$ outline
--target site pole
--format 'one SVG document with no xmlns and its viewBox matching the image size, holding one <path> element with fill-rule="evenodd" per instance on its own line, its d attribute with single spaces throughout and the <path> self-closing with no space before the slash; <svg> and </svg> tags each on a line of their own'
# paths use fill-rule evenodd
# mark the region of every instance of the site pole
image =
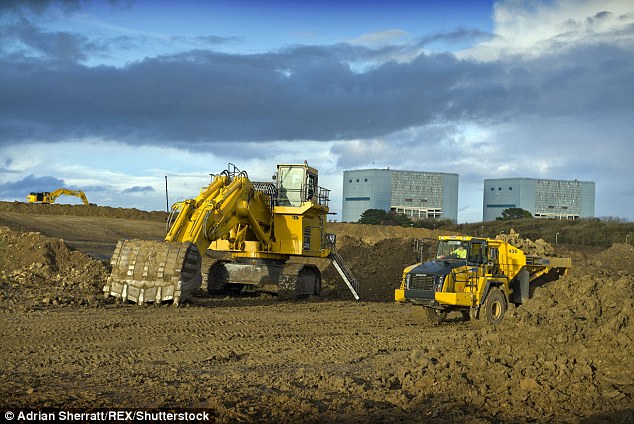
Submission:
<svg viewBox="0 0 634 424">
<path fill-rule="evenodd" d="M 169 206 L 168 189 L 168 181 L 167 183 L 168 178 L 169 177 L 165 176 L 165 183 L 166 201 L 166 212 L 170 213 L 169 212 Z"/>
</svg>

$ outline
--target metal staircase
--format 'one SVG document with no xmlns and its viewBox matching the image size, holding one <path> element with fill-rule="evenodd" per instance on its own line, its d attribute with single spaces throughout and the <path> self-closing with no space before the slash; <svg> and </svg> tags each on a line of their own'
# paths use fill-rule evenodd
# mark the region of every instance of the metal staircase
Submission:
<svg viewBox="0 0 634 424">
<path fill-rule="evenodd" d="M 337 252 L 333 250 L 330 255 L 330 260 L 331 258 L 335 267 L 350 290 L 355 300 L 359 300 L 359 283 L 345 263 L 343 259 Z"/>
</svg>

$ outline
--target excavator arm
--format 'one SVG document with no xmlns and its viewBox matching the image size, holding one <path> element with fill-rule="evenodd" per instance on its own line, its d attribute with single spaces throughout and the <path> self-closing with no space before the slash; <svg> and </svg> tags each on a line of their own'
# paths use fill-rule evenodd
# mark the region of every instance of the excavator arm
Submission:
<svg viewBox="0 0 634 424">
<path fill-rule="evenodd" d="M 261 250 L 267 250 L 271 237 L 272 214 L 262 193 L 255 190 L 251 182 L 245 177 L 237 177 L 230 182 L 226 176 L 220 176 L 197 198 L 175 204 L 171 215 L 176 217 L 173 221 L 165 238 L 165 242 L 191 242 L 197 245 L 199 251 L 204 252 L 213 241 L 228 238 L 232 250 L 242 250 L 241 245 L 249 235 L 251 240 L 258 240 L 261 244 Z"/>
</svg>

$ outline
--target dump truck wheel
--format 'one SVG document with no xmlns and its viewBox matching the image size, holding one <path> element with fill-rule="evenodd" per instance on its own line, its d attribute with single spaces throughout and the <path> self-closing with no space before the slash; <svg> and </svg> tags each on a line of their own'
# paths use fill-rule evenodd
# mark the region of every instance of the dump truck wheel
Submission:
<svg viewBox="0 0 634 424">
<path fill-rule="evenodd" d="M 424 308 L 427 310 L 427 314 L 429 319 L 431 323 L 437 324 L 444 321 L 445 320 L 447 316 L 447 312 L 445 311 L 440 310 L 432 308 Z"/>
<path fill-rule="evenodd" d="M 447 312 L 423 306 L 417 305 L 412 305 L 412 311 L 413 321 L 417 324 L 423 324 L 427 325 L 429 324 L 436 325 L 445 320 Z"/>
<path fill-rule="evenodd" d="M 470 321 L 470 311 L 468 310 L 463 310 L 461 311 L 462 319 L 465 321 Z"/>
<path fill-rule="evenodd" d="M 480 317 L 488 323 L 496 325 L 502 321 L 507 308 L 505 296 L 499 288 L 494 287 L 490 289 L 480 313 Z"/>
</svg>

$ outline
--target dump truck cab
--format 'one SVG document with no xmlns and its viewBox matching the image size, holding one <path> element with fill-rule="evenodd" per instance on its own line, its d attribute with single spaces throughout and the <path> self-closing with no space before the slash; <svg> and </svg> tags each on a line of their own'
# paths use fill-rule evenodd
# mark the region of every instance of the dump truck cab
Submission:
<svg viewBox="0 0 634 424">
<path fill-rule="evenodd" d="M 430 317 L 435 321 L 443 321 L 449 311 L 460 311 L 465 318 L 481 318 L 493 324 L 500 323 L 509 304 L 521 304 L 529 298 L 529 286 L 532 281 L 551 272 L 557 276 L 567 271 L 571 266 L 570 258 L 554 258 L 526 256 L 523 251 L 502 240 L 463 236 L 439 236 L 437 243 L 436 255 L 430 260 L 410 266 L 404 269 L 400 288 L 395 291 L 395 300 L 401 302 L 409 302 L 417 306 L 425 307 Z"/>
<path fill-rule="evenodd" d="M 487 259 L 486 255 L 487 247 L 486 239 L 482 239 L 470 237 L 440 236 L 437 242 L 437 248 L 434 256 L 431 260 L 413 265 L 404 269 L 402 285 L 396 290 L 395 298 L 398 302 L 407 300 L 414 304 L 432 307 L 439 307 L 440 305 L 436 300 L 436 294 L 450 289 L 455 293 L 464 291 L 469 282 L 464 276 L 469 267 L 480 266 L 485 263 Z"/>
</svg>

